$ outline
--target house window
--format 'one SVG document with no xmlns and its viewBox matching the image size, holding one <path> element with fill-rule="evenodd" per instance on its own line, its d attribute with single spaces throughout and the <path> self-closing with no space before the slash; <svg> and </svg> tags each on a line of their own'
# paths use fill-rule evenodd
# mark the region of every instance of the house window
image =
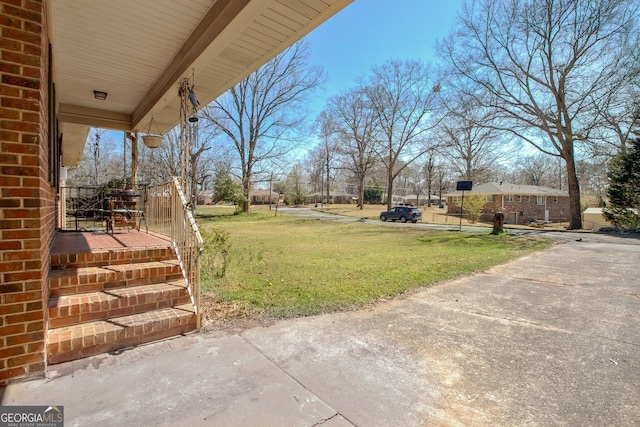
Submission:
<svg viewBox="0 0 640 427">
<path fill-rule="evenodd" d="M 520 202 L 522 202 L 523 198 L 522 195 L 517 195 L 519 196 L 515 196 L 517 197 L 517 201 Z"/>
<path fill-rule="evenodd" d="M 506 197 L 506 201 L 509 202 L 513 202 L 514 200 L 514 196 L 512 195 L 507 195 Z"/>
<path fill-rule="evenodd" d="M 544 205 L 544 196 L 536 196 L 536 205 Z"/>
<path fill-rule="evenodd" d="M 558 203 L 558 196 L 554 196 L 553 201 L 553 203 Z"/>
</svg>

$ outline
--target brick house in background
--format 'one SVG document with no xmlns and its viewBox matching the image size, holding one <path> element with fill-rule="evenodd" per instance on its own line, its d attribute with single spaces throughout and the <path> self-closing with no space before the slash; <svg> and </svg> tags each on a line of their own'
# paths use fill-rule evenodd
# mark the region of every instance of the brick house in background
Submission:
<svg viewBox="0 0 640 427">
<path fill-rule="evenodd" d="M 431 206 L 435 205 L 436 206 L 440 204 L 442 200 L 438 195 L 432 195 L 429 201 L 426 195 L 421 195 L 411 194 L 409 195 L 403 196 L 403 202 L 405 205 L 422 206 L 427 206 L 427 205 Z"/>
<path fill-rule="evenodd" d="M 196 201 L 197 205 L 208 205 L 212 203 L 213 201 L 213 190 L 200 190 L 199 192 L 198 190 Z"/>
<path fill-rule="evenodd" d="M 355 196 L 344 192 L 336 191 L 330 191 L 329 196 L 328 203 L 333 204 L 346 204 L 353 203 Z M 310 194 L 306 196 L 306 203 L 322 203 L 323 199 L 326 203 L 327 198 L 327 194 L 322 192 L 316 192 Z"/>
<path fill-rule="evenodd" d="M 281 204 L 284 200 L 284 196 L 276 192 L 267 190 L 256 190 L 251 192 L 251 204 L 254 205 L 277 204 Z"/>
<path fill-rule="evenodd" d="M 352 0 L 323 2 L 260 0 L 193 0 L 110 2 L 63 0 L 0 0 L 0 216 L 0 386 L 16 378 L 44 375 L 48 363 L 47 346 L 51 268 L 51 247 L 60 224 L 61 168 L 79 164 L 90 128 L 99 128 L 138 133 L 153 131 L 164 135 L 181 121 L 179 87 L 194 83 L 200 104 L 205 105 L 349 4 Z"/>
<path fill-rule="evenodd" d="M 525 225 L 535 221 L 562 222 L 569 221 L 569 197 L 568 192 L 539 186 L 519 185 L 501 182 L 491 182 L 474 186 L 471 192 L 465 192 L 465 196 L 471 194 L 483 195 L 486 199 L 480 221 L 492 222 L 495 212 L 502 212 L 505 216 L 505 223 Z M 460 214 L 460 207 L 462 195 L 461 191 L 446 193 L 447 203 L 447 214 Z"/>
</svg>

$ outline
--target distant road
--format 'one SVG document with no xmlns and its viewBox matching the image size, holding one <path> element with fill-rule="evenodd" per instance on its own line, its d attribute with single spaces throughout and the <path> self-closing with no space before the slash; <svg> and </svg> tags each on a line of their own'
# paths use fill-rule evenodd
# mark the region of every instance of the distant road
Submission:
<svg viewBox="0 0 640 427">
<path fill-rule="evenodd" d="M 519 235 L 542 236 L 563 241 L 583 241 L 614 242 L 622 244 L 640 244 L 640 234 L 636 233 L 625 234 L 617 233 L 603 233 L 588 231 L 567 231 L 555 230 L 514 228 L 504 227 L 512 234 Z M 357 223 L 401 227 L 427 228 L 440 230 L 459 231 L 459 226 L 450 224 L 433 224 L 424 222 L 412 223 L 405 223 L 365 219 L 342 215 L 323 212 L 308 208 L 279 207 L 278 212 L 311 219 L 344 223 Z M 469 232 L 478 232 L 487 231 L 488 227 L 472 226 L 462 225 L 462 231 Z"/>
</svg>

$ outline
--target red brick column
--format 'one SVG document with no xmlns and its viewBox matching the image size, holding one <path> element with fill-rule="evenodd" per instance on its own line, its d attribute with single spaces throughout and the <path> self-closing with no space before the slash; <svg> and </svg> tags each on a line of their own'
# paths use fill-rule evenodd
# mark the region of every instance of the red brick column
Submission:
<svg viewBox="0 0 640 427">
<path fill-rule="evenodd" d="M 49 182 L 48 87 L 48 41 L 44 5 L 41 0 L 0 0 L 0 121 L 0 363 L 0 384 L 6 384 L 10 379 L 43 374 L 46 367 L 45 347 L 50 245 L 55 228 L 55 190 Z"/>
</svg>

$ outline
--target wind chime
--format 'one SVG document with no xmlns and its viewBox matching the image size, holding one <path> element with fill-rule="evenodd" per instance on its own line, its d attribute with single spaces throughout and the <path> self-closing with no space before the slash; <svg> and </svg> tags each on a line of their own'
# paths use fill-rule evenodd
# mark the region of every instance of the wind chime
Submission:
<svg viewBox="0 0 640 427">
<path fill-rule="evenodd" d="M 196 179 L 192 175 L 190 161 L 191 156 L 190 147 L 198 145 L 198 125 L 197 108 L 199 104 L 194 91 L 193 77 L 191 85 L 189 83 L 189 79 L 185 78 L 180 85 L 179 89 L 180 105 L 180 176 L 186 194 L 193 200 L 193 193 L 195 190 L 194 180 Z"/>
</svg>

